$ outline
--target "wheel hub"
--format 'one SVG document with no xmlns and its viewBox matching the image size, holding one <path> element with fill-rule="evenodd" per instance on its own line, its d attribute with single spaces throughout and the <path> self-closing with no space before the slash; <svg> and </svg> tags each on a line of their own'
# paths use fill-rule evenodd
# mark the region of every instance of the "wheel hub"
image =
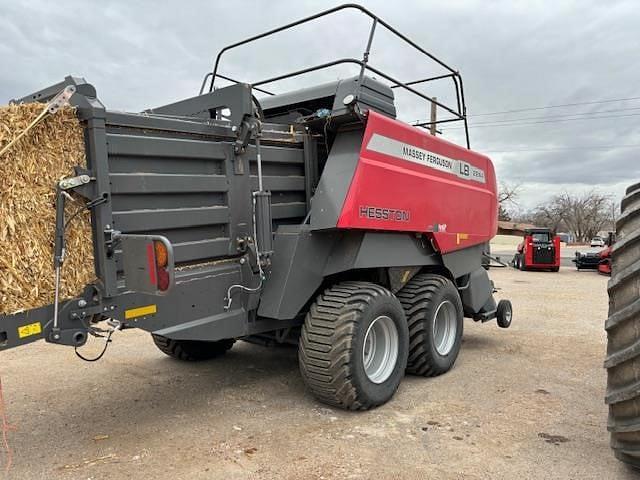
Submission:
<svg viewBox="0 0 640 480">
<path fill-rule="evenodd" d="M 438 307 L 435 313 L 433 325 L 433 337 L 435 348 L 438 354 L 445 356 L 449 354 L 454 346 L 457 332 L 457 318 L 455 305 L 446 299 Z"/>
<path fill-rule="evenodd" d="M 399 343 L 397 327 L 391 318 L 383 315 L 376 318 L 369 326 L 366 333 L 363 345 L 363 363 L 366 375 L 373 383 L 380 384 L 390 377 L 396 365 L 398 356 Z"/>
</svg>

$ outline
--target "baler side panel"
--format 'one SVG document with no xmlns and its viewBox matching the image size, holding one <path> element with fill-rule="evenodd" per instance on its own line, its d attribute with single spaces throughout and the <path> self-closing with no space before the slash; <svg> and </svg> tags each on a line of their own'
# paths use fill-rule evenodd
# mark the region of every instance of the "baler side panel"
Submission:
<svg viewBox="0 0 640 480">
<path fill-rule="evenodd" d="M 428 134 L 422 130 L 370 111 L 356 170 L 338 220 L 338 228 L 422 232 L 430 232 L 440 252 L 446 253 L 489 241 L 497 232 L 497 203 L 495 171 L 489 158 Z"/>
<path fill-rule="evenodd" d="M 340 132 L 334 142 L 311 203 L 311 225 L 314 230 L 334 229 L 337 224 L 359 160 L 358 152 L 362 143 L 362 130 L 354 130 L 347 132 Z"/>
</svg>

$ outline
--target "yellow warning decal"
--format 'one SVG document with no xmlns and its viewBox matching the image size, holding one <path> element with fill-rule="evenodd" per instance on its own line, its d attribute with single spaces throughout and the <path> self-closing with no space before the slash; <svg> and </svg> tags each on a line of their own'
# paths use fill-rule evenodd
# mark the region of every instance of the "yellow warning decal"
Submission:
<svg viewBox="0 0 640 480">
<path fill-rule="evenodd" d="M 24 326 L 18 327 L 18 332 L 19 338 L 23 338 L 34 335 L 40 334 L 42 331 L 41 322 L 35 322 Z"/>
<path fill-rule="evenodd" d="M 131 309 L 125 311 L 125 319 L 131 319 L 154 314 L 157 312 L 157 305 L 153 304 L 152 305 L 144 306 Z"/>
<path fill-rule="evenodd" d="M 456 236 L 456 243 L 459 244 L 464 240 L 468 240 L 469 238 L 469 234 L 465 233 L 457 233 Z"/>
</svg>

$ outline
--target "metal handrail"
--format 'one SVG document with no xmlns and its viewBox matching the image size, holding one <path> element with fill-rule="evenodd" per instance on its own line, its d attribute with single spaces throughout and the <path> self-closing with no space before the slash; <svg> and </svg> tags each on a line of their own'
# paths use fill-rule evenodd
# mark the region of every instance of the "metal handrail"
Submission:
<svg viewBox="0 0 640 480">
<path fill-rule="evenodd" d="M 372 19 L 372 23 L 369 33 L 366 47 L 362 60 L 347 58 L 326 63 L 252 83 L 254 87 L 266 84 L 340 64 L 351 63 L 360 65 L 359 78 L 361 82 L 365 71 L 369 70 L 393 83 L 392 88 L 402 88 L 445 110 L 456 118 L 447 121 L 462 121 L 464 124 L 467 148 L 470 148 L 466 109 L 462 79 L 458 71 L 448 65 L 421 47 L 403 34 L 362 6 L 357 4 L 343 4 L 256 35 L 226 46 L 219 51 L 215 59 L 213 70 L 205 75 L 200 91 L 202 95 L 209 78 L 210 82 L 209 92 L 213 91 L 216 78 L 220 78 L 236 82 L 236 80 L 224 76 L 218 73 L 221 58 L 224 53 L 230 50 L 266 37 L 295 27 L 346 9 L 356 9 Z M 380 25 L 449 72 L 444 75 L 404 83 L 397 80 L 368 65 L 370 51 L 377 25 Z M 457 104 L 457 111 L 415 90 L 411 85 L 421 84 L 449 77 L 453 79 L 456 94 Z M 272 95 L 273 93 L 255 88 L 256 90 Z M 430 121 L 419 126 L 431 125 Z M 442 123 L 442 120 L 434 123 Z"/>
</svg>

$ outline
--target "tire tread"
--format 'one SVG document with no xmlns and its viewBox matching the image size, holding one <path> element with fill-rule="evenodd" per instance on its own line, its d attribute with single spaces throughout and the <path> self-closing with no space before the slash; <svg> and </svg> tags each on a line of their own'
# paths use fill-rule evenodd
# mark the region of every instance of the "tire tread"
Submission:
<svg viewBox="0 0 640 480">
<path fill-rule="evenodd" d="M 168 338 L 160 335 L 152 334 L 153 341 L 160 351 L 171 357 L 179 360 L 192 362 L 211 359 L 222 355 L 232 348 L 235 341 L 234 339 L 228 339 L 212 342 L 201 342 L 202 344 L 207 343 L 206 350 L 201 345 L 197 349 L 193 347 L 194 343 L 190 341 L 178 340 Z"/>
<path fill-rule="evenodd" d="M 311 307 L 301 331 L 299 347 L 299 363 L 302 376 L 307 386 L 320 401 L 337 407 L 352 410 L 366 410 L 380 405 L 366 400 L 359 395 L 352 381 L 353 373 L 353 366 L 350 359 L 353 348 L 354 333 L 356 326 L 367 306 L 375 296 L 394 296 L 386 289 L 370 282 L 349 281 L 332 286 L 319 295 L 316 301 Z"/>
<path fill-rule="evenodd" d="M 425 342 L 427 325 L 424 319 L 425 313 L 429 307 L 435 294 L 450 283 L 448 279 L 440 275 L 423 273 L 415 276 L 403 287 L 397 295 L 405 311 L 408 324 L 410 337 L 409 354 L 406 373 L 422 376 L 436 376 L 446 372 L 438 368 L 433 360 Z"/>
<path fill-rule="evenodd" d="M 609 406 L 608 430 L 611 434 L 611 446 L 617 459 L 640 469 L 640 381 L 636 380 L 634 375 L 628 373 L 640 370 L 640 299 L 635 295 L 630 295 L 637 287 L 638 278 L 640 274 L 640 258 L 632 254 L 640 235 L 640 183 L 629 188 L 621 203 L 622 211 L 617 223 L 617 227 L 620 235 L 618 242 L 612 249 L 612 277 L 608 285 L 610 299 L 609 315 L 604 327 L 608 334 L 607 345 L 607 356 L 604 363 L 608 376 L 607 388 L 605 401 Z"/>
</svg>

